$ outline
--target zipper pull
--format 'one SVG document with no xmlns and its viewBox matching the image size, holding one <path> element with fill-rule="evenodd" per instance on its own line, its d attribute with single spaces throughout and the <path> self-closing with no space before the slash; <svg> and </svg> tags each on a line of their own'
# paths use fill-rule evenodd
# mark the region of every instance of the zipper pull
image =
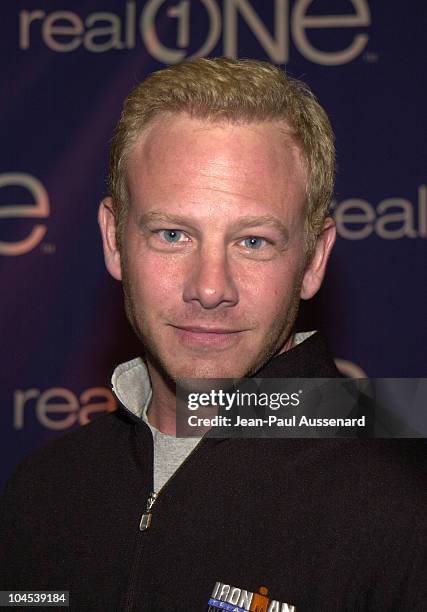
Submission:
<svg viewBox="0 0 427 612">
<path fill-rule="evenodd" d="M 148 529 L 151 523 L 152 515 L 151 510 L 156 500 L 157 496 L 157 492 L 152 492 L 149 496 L 146 506 L 146 512 L 142 516 L 140 522 L 139 529 L 142 531 Z"/>
</svg>

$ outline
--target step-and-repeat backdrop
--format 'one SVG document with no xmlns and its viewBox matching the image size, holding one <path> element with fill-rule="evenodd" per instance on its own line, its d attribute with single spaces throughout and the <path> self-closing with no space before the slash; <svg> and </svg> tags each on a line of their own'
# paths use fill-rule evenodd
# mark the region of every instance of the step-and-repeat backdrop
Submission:
<svg viewBox="0 0 427 612">
<path fill-rule="evenodd" d="M 0 11 L 1 52 L 0 243 L 1 286 L 0 486 L 23 457 L 50 438 L 86 423 L 115 404 L 108 385 L 113 365 L 137 355 L 139 348 L 124 318 L 120 285 L 106 276 L 96 218 L 98 202 L 106 193 L 106 173 L 109 141 L 124 97 L 139 80 L 155 69 L 194 56 L 257 57 L 281 65 L 291 74 L 308 82 L 328 111 L 337 136 L 338 170 L 336 194 L 332 207 L 339 235 L 324 286 L 318 296 L 302 310 L 301 327 L 326 329 L 334 355 L 350 376 L 395 377 L 425 376 L 426 316 L 427 161 L 426 126 L 426 6 L 424 1 L 316 0 L 26 0 L 3 2 Z"/>
</svg>

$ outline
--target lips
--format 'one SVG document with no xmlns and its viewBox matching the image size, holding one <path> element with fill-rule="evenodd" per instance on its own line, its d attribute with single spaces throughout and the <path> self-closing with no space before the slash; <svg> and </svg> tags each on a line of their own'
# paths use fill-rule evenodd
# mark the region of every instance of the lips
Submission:
<svg viewBox="0 0 427 612">
<path fill-rule="evenodd" d="M 239 341 L 244 330 L 237 330 L 226 328 L 202 326 L 178 326 L 172 325 L 173 328 L 178 338 L 183 345 L 193 348 L 211 348 L 224 349 L 232 346 Z"/>
<path fill-rule="evenodd" d="M 181 326 L 177 325 L 172 327 L 193 333 L 219 334 L 239 333 L 243 330 L 236 330 L 224 328 L 215 327 L 197 326 Z"/>
</svg>

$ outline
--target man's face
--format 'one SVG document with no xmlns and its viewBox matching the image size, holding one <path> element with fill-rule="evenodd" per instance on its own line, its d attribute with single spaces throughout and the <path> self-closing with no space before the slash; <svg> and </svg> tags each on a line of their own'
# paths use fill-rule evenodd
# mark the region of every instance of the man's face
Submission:
<svg viewBox="0 0 427 612">
<path fill-rule="evenodd" d="M 129 154 L 127 172 L 130 205 L 123 235 L 123 249 L 109 267 L 114 276 L 123 278 L 128 315 L 144 345 L 149 363 L 154 364 L 171 378 L 220 378 L 244 376 L 255 372 L 274 354 L 290 347 L 290 333 L 296 314 L 305 272 L 305 197 L 306 171 L 298 149 L 284 133 L 284 125 L 277 122 L 245 124 L 212 123 L 190 118 L 185 115 L 173 115 L 157 120 L 142 136 Z"/>
</svg>

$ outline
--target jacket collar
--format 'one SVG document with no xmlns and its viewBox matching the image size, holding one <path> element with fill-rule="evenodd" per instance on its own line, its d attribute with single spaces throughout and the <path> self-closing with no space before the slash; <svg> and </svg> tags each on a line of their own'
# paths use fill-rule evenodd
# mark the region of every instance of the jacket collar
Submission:
<svg viewBox="0 0 427 612">
<path fill-rule="evenodd" d="M 318 332 L 307 333 L 302 342 L 295 342 L 293 347 L 287 351 L 274 357 L 263 366 L 254 376 L 261 378 L 335 378 L 341 376 L 335 365 L 325 338 Z"/>
</svg>

